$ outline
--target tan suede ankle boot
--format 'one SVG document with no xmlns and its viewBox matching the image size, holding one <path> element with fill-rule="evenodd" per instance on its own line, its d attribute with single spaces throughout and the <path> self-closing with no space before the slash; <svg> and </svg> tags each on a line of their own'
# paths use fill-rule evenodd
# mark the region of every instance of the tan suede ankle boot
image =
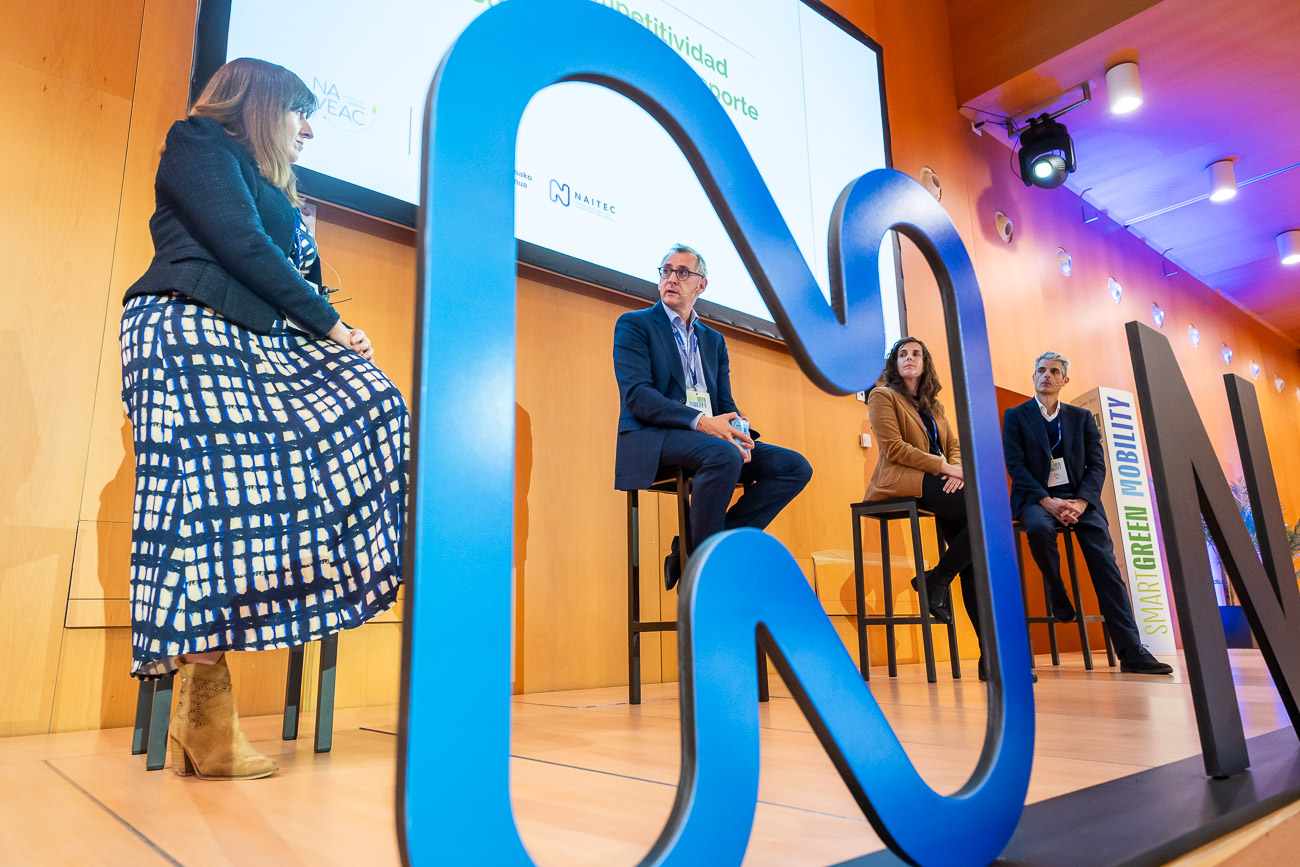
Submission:
<svg viewBox="0 0 1300 867">
<path fill-rule="evenodd" d="M 278 769 L 276 764 L 253 749 L 241 730 L 233 699 L 230 673 L 224 656 L 215 664 L 182 663 L 178 672 L 181 684 L 170 730 L 173 772 L 183 776 L 194 774 L 205 780 L 253 779 L 270 776 Z"/>
</svg>

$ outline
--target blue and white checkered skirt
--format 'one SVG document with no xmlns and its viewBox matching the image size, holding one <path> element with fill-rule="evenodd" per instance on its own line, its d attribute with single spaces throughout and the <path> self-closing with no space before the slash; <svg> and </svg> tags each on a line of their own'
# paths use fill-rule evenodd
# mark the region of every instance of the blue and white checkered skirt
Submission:
<svg viewBox="0 0 1300 867">
<path fill-rule="evenodd" d="M 134 430 L 136 481 L 131 560 L 133 675 L 157 677 L 176 667 L 172 658 L 183 653 L 280 648 L 300 644 L 362 623 L 392 605 L 400 584 L 400 551 L 409 440 L 408 415 L 402 396 L 378 368 L 354 352 L 279 323 L 268 335 L 251 332 L 180 296 L 136 296 L 127 303 L 122 322 L 123 399 Z"/>
</svg>

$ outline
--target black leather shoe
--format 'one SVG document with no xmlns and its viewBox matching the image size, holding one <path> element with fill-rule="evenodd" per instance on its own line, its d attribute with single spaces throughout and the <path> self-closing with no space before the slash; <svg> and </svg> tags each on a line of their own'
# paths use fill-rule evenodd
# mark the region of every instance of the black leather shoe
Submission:
<svg viewBox="0 0 1300 867">
<path fill-rule="evenodd" d="M 1173 667 L 1156 659 L 1145 645 L 1139 645 L 1120 653 L 1120 668 L 1121 672 L 1155 675 L 1169 675 L 1173 673 Z"/>
<path fill-rule="evenodd" d="M 679 537 L 674 536 L 671 543 L 671 552 L 664 560 L 664 578 L 666 591 L 672 591 L 677 585 L 681 576 L 681 565 L 679 549 Z"/>
<path fill-rule="evenodd" d="M 1076 622 L 1077 614 L 1069 597 L 1064 587 L 1060 586 L 1052 588 L 1051 601 L 1052 615 L 1057 622 L 1064 623 Z"/>
<path fill-rule="evenodd" d="M 929 614 L 935 620 L 946 625 L 952 625 L 954 621 L 953 614 L 946 604 L 947 590 L 947 582 L 936 580 L 934 569 L 925 573 L 928 601 Z M 912 588 L 919 591 L 917 579 L 915 576 L 911 581 Z"/>
</svg>

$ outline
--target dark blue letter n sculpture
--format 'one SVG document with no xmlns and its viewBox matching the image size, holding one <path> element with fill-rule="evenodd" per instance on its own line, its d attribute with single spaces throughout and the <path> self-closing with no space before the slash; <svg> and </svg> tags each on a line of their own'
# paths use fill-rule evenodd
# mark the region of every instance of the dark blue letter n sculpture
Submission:
<svg viewBox="0 0 1300 867">
<path fill-rule="evenodd" d="M 483 13 L 462 35 L 439 65 L 428 100 L 421 218 L 414 481 L 406 555 L 408 582 L 400 736 L 398 822 L 404 857 L 413 864 L 531 865 L 509 806 L 512 500 L 513 496 L 516 254 L 513 173 L 518 122 L 534 93 L 558 82 L 587 81 L 621 93 L 651 114 L 674 138 L 695 172 L 804 373 L 825 390 L 841 394 L 869 388 L 885 350 L 877 262 L 880 241 L 891 228 L 904 233 L 925 255 L 941 288 L 967 472 L 967 493 L 990 674 L 989 724 L 981 758 L 969 782 L 950 796 L 936 794 L 917 774 L 789 553 L 774 538 L 752 530 L 719 534 L 702 545 L 684 577 L 680 611 L 682 763 L 676 803 L 644 865 L 739 865 L 745 852 L 757 799 L 759 750 L 753 663 L 755 637 L 764 645 L 866 816 L 893 851 L 916 864 L 986 864 L 1010 839 L 1024 803 L 1033 747 L 1033 701 L 982 301 L 969 257 L 947 215 L 918 184 L 891 169 L 869 173 L 845 188 L 831 222 L 832 305 L 828 306 L 740 137 L 717 100 L 684 60 L 642 26 L 589 0 L 512 0 Z M 476 617 L 443 616 L 473 609 Z"/>
</svg>

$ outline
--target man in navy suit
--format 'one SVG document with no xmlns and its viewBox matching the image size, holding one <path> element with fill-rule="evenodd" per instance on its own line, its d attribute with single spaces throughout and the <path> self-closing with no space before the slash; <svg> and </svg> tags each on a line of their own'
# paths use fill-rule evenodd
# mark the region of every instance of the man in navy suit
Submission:
<svg viewBox="0 0 1300 867">
<path fill-rule="evenodd" d="M 1122 671 L 1146 674 L 1172 674 L 1172 667 L 1157 660 L 1141 642 L 1124 581 L 1117 566 L 1108 524 L 1100 499 L 1106 475 L 1105 456 L 1097 424 L 1089 411 L 1059 402 L 1059 393 L 1068 381 L 1069 360 L 1050 350 L 1035 359 L 1033 378 L 1036 398 L 1005 411 L 1003 430 L 1005 459 L 1012 482 L 1011 510 L 1026 529 L 1032 556 L 1052 587 L 1054 617 L 1067 623 L 1076 617 L 1061 578 L 1057 534 L 1058 526 L 1072 526 L 1090 574 L 1109 633 L 1120 659 Z"/>
<path fill-rule="evenodd" d="M 621 398 L 614 486 L 620 490 L 640 490 L 685 466 L 693 475 L 690 517 L 691 542 L 697 546 L 716 531 L 744 527 L 765 528 L 811 479 L 811 467 L 800 453 L 758 441 L 758 431 L 746 431 L 748 419 L 737 407 L 732 397 L 727 349 L 723 335 L 702 323 L 692 308 L 707 286 L 707 267 L 702 257 L 689 246 L 675 245 L 661 262 L 658 288 L 660 301 L 648 309 L 626 313 L 619 318 L 614 331 L 613 360 Z M 671 590 L 680 578 L 679 540 L 675 537 L 665 564 L 665 584 Z M 743 484 L 743 496 L 728 510 L 728 505 L 737 483 Z"/>
</svg>

